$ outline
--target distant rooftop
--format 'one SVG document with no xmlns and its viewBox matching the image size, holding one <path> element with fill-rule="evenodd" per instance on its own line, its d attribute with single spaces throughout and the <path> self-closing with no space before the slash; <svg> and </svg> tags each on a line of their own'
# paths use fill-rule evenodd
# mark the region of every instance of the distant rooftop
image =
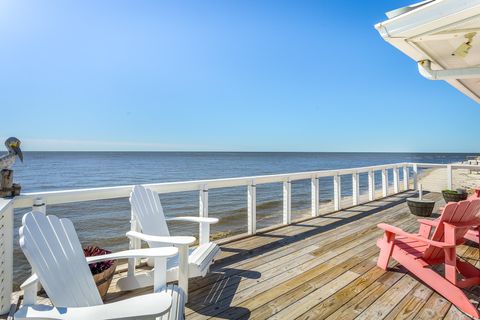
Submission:
<svg viewBox="0 0 480 320">
<path fill-rule="evenodd" d="M 463 1 L 459 0 L 429 0 L 385 13 L 389 19 L 374 26 L 385 40 L 419 63 L 419 72 L 429 80 L 444 80 L 480 104 L 480 0 Z"/>
</svg>

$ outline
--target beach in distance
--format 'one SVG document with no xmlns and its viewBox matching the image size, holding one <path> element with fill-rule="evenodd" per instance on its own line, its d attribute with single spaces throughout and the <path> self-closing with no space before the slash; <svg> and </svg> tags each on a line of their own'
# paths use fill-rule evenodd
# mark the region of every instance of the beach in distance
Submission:
<svg viewBox="0 0 480 320">
<path fill-rule="evenodd" d="M 25 162 L 15 164 L 15 180 L 22 185 L 22 192 L 34 192 L 151 183 L 223 178 L 347 168 L 404 162 L 447 163 L 461 161 L 475 154 L 453 153 L 312 153 L 252 152 L 25 152 Z M 94 201 L 63 205 L 47 206 L 47 213 L 69 218 L 73 221 L 83 245 L 98 245 L 110 250 L 120 250 L 128 247 L 128 239 L 123 236 L 129 229 L 130 211 L 128 198 L 105 201 Z M 212 234 L 218 238 L 247 231 L 247 191 L 245 187 L 209 190 L 209 216 L 220 218 L 220 223 L 212 227 Z M 282 219 L 282 184 L 257 185 L 257 227 L 261 228 L 280 223 Z M 164 194 L 160 195 L 166 216 L 198 215 L 198 191 Z M 309 214 L 310 202 L 310 181 L 294 181 L 292 185 L 292 218 L 297 219 Z M 14 282 L 17 287 L 31 273 L 18 245 L 18 231 L 23 213 L 28 210 L 22 209 L 15 212 Z M 332 178 L 320 178 L 320 200 L 324 206 L 330 205 L 333 194 Z M 178 223 L 170 225 L 173 234 L 198 234 L 197 226 Z M 342 184 L 342 196 L 351 196 L 351 179 L 343 179 Z M 367 192 L 367 178 L 360 176 L 360 192 Z M 381 180 L 379 175 L 375 180 L 380 186 Z"/>
</svg>

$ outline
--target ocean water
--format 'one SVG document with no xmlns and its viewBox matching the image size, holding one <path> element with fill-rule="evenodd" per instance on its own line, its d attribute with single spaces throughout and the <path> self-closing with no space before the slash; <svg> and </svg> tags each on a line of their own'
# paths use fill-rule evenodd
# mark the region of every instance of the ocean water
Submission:
<svg viewBox="0 0 480 320">
<path fill-rule="evenodd" d="M 14 168 L 15 181 L 21 184 L 23 192 L 47 191 L 108 186 L 235 177 L 357 167 L 402 162 L 447 163 L 464 160 L 472 154 L 415 153 L 249 153 L 227 152 L 26 152 L 24 163 L 17 162 Z M 73 221 L 83 245 L 97 245 L 109 250 L 120 250 L 128 248 L 128 241 L 124 234 L 129 230 L 130 210 L 128 198 L 112 200 L 84 202 L 73 204 L 47 206 L 47 213 L 69 218 Z M 247 192 L 246 187 L 209 190 L 209 215 L 220 218 L 220 223 L 212 227 L 212 232 L 217 236 L 247 232 Z M 281 222 L 282 194 L 282 184 L 257 185 L 257 229 Z M 160 195 L 166 216 L 198 215 L 198 192 L 183 192 Z M 304 215 L 310 207 L 310 181 L 292 182 L 292 218 L 298 218 Z M 15 210 L 14 282 L 16 286 L 28 277 L 30 269 L 18 245 L 18 228 L 21 222 L 21 215 L 29 209 Z M 320 178 L 320 199 L 323 205 L 330 205 L 333 194 L 332 178 Z M 198 226 L 182 223 L 171 224 L 172 235 L 185 234 L 197 235 Z M 342 196 L 351 195 L 351 179 L 342 179 Z M 367 185 L 366 176 L 360 175 L 360 191 L 366 193 Z M 380 185 L 381 177 L 376 177 L 376 183 Z"/>
</svg>

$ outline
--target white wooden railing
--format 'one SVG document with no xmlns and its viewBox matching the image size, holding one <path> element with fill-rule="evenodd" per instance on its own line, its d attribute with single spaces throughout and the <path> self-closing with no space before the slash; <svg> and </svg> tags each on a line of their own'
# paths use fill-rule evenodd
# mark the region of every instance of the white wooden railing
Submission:
<svg viewBox="0 0 480 320">
<path fill-rule="evenodd" d="M 480 169 L 480 166 L 408 163 L 392 164 L 355 168 L 294 173 L 233 178 L 148 184 L 144 185 L 159 193 L 169 193 L 189 191 L 199 191 L 199 216 L 208 217 L 208 191 L 213 189 L 246 186 L 248 234 L 252 235 L 257 232 L 256 221 L 256 186 L 262 184 L 283 183 L 283 224 L 290 224 L 292 215 L 291 200 L 292 190 L 291 185 L 293 181 L 306 180 L 311 180 L 311 217 L 318 217 L 320 193 L 319 179 L 323 177 L 333 177 L 334 210 L 342 209 L 342 197 L 341 180 L 346 175 L 352 175 L 352 206 L 365 202 L 376 200 L 375 179 L 375 171 L 381 171 L 382 197 L 389 196 L 388 170 L 393 170 L 393 194 L 400 192 L 400 190 L 416 189 L 418 185 L 418 168 L 447 167 L 449 174 L 448 181 L 451 189 L 452 170 L 458 168 Z M 9 311 L 12 286 L 13 242 L 13 209 L 30 207 L 35 204 L 37 209 L 45 209 L 42 203 L 49 205 L 70 203 L 86 201 L 111 199 L 128 197 L 133 185 L 122 186 L 30 193 L 23 194 L 12 199 L 0 199 L 1 243 L 1 258 L 0 274 L 1 288 L 0 315 Z M 360 197 L 359 174 L 368 174 L 368 197 Z M 199 243 L 208 242 L 209 229 L 199 229 Z M 138 230 L 138 225 L 133 218 L 131 224 L 131 230 Z M 130 248 L 138 247 L 138 242 L 130 242 Z M 402 170 L 403 182 L 400 178 L 399 170 Z"/>
</svg>

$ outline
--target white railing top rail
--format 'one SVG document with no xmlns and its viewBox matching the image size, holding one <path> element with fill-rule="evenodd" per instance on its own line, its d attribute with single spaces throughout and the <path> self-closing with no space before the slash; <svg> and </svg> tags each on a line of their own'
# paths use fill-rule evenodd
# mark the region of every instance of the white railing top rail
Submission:
<svg viewBox="0 0 480 320">
<path fill-rule="evenodd" d="M 231 187 L 246 186 L 253 184 L 281 183 L 287 181 L 292 181 L 357 173 L 366 173 L 373 170 L 391 169 L 397 167 L 410 166 L 413 164 L 407 163 L 396 163 L 390 164 L 364 167 L 340 169 L 281 174 L 217 179 L 189 181 L 146 184 L 144 185 L 159 193 L 168 193 L 190 191 L 197 191 L 206 188 L 211 189 Z M 48 205 L 87 201 L 112 199 L 117 198 L 128 197 L 132 189 L 133 185 L 128 185 L 124 186 L 102 187 L 97 188 L 79 189 L 44 192 L 26 193 L 14 198 L 14 208 L 30 207 L 36 198 L 42 198 Z"/>
<path fill-rule="evenodd" d="M 418 163 L 405 163 L 407 162 L 372 166 L 352 168 L 291 173 L 229 178 L 189 181 L 144 184 L 148 187 L 159 193 L 167 193 L 191 191 L 197 191 L 203 189 L 210 189 L 247 186 L 251 184 L 263 184 L 302 180 L 339 175 L 345 175 L 386 169 L 399 168 L 405 166 L 423 168 L 441 168 L 450 166 L 453 169 L 475 169 L 480 170 L 480 165 L 456 164 Z M 105 187 L 42 192 L 26 193 L 16 197 L 13 202 L 13 206 L 16 208 L 31 207 L 36 198 L 41 198 L 49 205 L 56 204 L 120 198 L 129 196 L 133 185 Z"/>
<path fill-rule="evenodd" d="M 5 211 L 10 208 L 14 201 L 15 200 L 11 199 L 0 198 L 0 216 Z"/>
<path fill-rule="evenodd" d="M 457 163 L 446 164 L 430 163 L 409 163 L 406 165 L 410 166 L 415 165 L 419 168 L 445 168 L 449 166 L 453 169 L 480 169 L 480 165 L 465 164 Z"/>
<path fill-rule="evenodd" d="M 447 167 L 448 164 L 429 163 L 428 163 L 412 163 L 409 165 L 415 165 L 419 168 L 432 168 L 443 167 Z"/>
</svg>

